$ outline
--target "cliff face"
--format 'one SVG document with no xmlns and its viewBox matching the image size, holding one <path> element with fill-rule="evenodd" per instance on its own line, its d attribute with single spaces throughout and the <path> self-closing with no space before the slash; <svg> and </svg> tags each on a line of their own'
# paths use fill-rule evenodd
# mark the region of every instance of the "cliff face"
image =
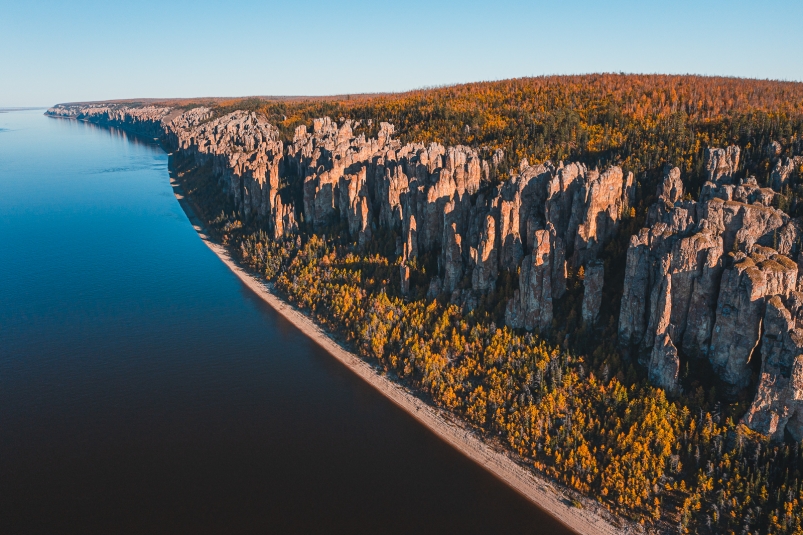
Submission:
<svg viewBox="0 0 803 535">
<path fill-rule="evenodd" d="M 238 111 L 215 118 L 207 107 L 185 111 L 163 107 L 87 106 L 58 106 L 48 111 L 50 115 L 82 119 L 114 126 L 128 127 L 164 140 L 170 147 L 200 164 L 211 163 L 215 175 L 245 217 L 258 217 L 266 221 L 275 238 L 296 233 L 301 218 L 314 231 L 343 221 L 351 239 L 363 246 L 377 229 L 394 230 L 401 238 L 403 289 L 409 290 L 407 262 L 426 252 L 437 256 L 439 270 L 430 287 L 430 294 L 446 293 L 455 302 L 465 303 L 495 288 L 500 272 L 521 273 L 524 283 L 507 305 L 506 322 L 511 326 L 546 331 L 552 324 L 551 301 L 564 295 L 566 269 L 586 266 L 590 274 L 584 317 L 593 324 L 600 306 L 602 273 L 595 263 L 602 248 L 615 234 L 623 214 L 628 211 L 635 192 L 633 176 L 615 167 L 600 172 L 575 163 L 531 165 L 524 159 L 508 181 L 493 187 L 488 175 L 503 156 L 498 152 L 486 161 L 472 147 L 414 143 L 403 145 L 393 138 L 394 126 L 381 122 L 376 139 L 353 135 L 358 124 L 348 120 L 337 123 L 328 118 L 314 119 L 311 131 L 300 125 L 287 147 L 280 141 L 278 130 L 254 112 Z M 292 179 L 303 181 L 303 201 L 298 205 L 279 193 L 283 183 Z"/>
<path fill-rule="evenodd" d="M 803 440 L 803 330 L 797 327 L 803 302 L 803 294 L 794 291 L 786 300 L 780 296 L 773 296 L 767 302 L 763 322 L 762 352 L 763 356 L 757 395 L 744 420 L 753 429 L 777 439 L 782 439 L 786 430 L 797 441 Z"/>
<path fill-rule="evenodd" d="M 624 274 L 606 274 L 600 258 L 604 246 L 613 239 L 635 199 L 634 177 L 616 166 L 600 171 L 575 162 L 532 165 L 524 159 L 508 180 L 497 185 L 490 182 L 491 170 L 500 164 L 500 153 L 485 161 L 472 147 L 414 143 L 403 145 L 393 137 L 394 125 L 381 122 L 375 139 L 353 134 L 361 124 L 347 120 L 314 119 L 311 131 L 298 126 L 290 143 L 283 144 L 277 129 L 256 113 L 240 111 L 216 117 L 209 108 L 182 109 L 98 105 L 52 107 L 48 114 L 131 128 L 160 140 L 184 156 L 210 167 L 243 216 L 262 219 L 275 238 L 296 234 L 302 221 L 307 229 L 323 231 L 339 224 L 360 248 L 380 230 L 397 237 L 402 293 L 410 293 L 411 264 L 422 255 L 437 259 L 438 273 L 431 280 L 428 295 L 445 294 L 451 302 L 471 308 L 483 294 L 495 289 L 502 273 L 518 278 L 518 287 L 505 306 L 505 322 L 509 327 L 546 332 L 553 327 L 553 303 L 565 294 L 567 271 L 584 268 L 582 319 L 590 327 L 598 321 L 605 276 L 625 278 L 618 325 L 618 341 L 623 350 L 647 368 L 649 380 L 670 392 L 680 392 L 681 359 L 707 359 L 718 377 L 735 391 L 750 384 L 756 359 L 761 359 L 758 393 L 743 422 L 754 429 L 780 438 L 787 429 L 797 440 L 803 439 L 803 338 L 797 322 L 803 311 L 803 289 L 798 282 L 801 224 L 772 206 L 803 160 L 777 157 L 770 188 L 760 188 L 752 178 L 738 179 L 740 148 L 706 149 L 706 181 L 696 201 L 686 195 L 680 170 L 667 168 L 656 193 L 658 201 L 648 208 L 645 227 L 630 239 Z M 301 186 L 297 196 L 285 193 L 290 182 Z"/>
<path fill-rule="evenodd" d="M 743 422 L 752 428 L 782 438 L 786 424 L 795 425 L 797 391 L 792 371 L 799 352 L 795 324 L 783 301 L 797 303 L 800 224 L 772 206 L 776 191 L 758 186 L 752 177 L 738 181 L 734 178 L 739 160 L 738 147 L 707 150 L 707 178 L 698 201 L 684 200 L 679 169 L 667 169 L 657 192 L 658 201 L 648 209 L 647 227 L 631 239 L 627 257 L 624 291 L 619 321 L 619 343 L 648 367 L 650 381 L 671 391 L 678 389 L 679 350 L 689 359 L 707 359 L 717 376 L 734 391 L 750 385 L 755 359 L 763 360 L 757 395 Z M 796 437 L 802 436 L 798 428 L 790 429 Z"/>
</svg>

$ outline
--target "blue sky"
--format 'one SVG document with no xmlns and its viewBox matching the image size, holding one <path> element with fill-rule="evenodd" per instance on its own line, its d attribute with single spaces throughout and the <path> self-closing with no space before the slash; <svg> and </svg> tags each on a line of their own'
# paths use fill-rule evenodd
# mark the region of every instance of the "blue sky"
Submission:
<svg viewBox="0 0 803 535">
<path fill-rule="evenodd" d="M 224 2 L 214 0 L 133 2 L 0 0 L 0 106 L 50 105 L 57 102 L 142 97 L 238 96 L 250 95 L 310 95 L 394 91 L 437 85 L 535 75 L 596 72 L 687 73 L 781 79 L 803 81 L 803 0 L 739 1 L 579 1 L 551 2 L 503 0 L 484 1 L 317 1 L 309 0 Z"/>
</svg>

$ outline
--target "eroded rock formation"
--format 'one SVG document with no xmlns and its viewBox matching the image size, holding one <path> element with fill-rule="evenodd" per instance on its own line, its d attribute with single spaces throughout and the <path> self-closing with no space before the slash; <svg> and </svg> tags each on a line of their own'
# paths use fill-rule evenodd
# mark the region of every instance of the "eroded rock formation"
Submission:
<svg viewBox="0 0 803 535">
<path fill-rule="evenodd" d="M 759 187 L 753 177 L 738 179 L 739 149 L 733 147 L 707 150 L 707 179 L 698 201 L 685 200 L 679 169 L 667 169 L 657 192 L 658 201 L 648 209 L 647 227 L 631 238 L 627 256 L 624 291 L 619 321 L 619 343 L 648 367 L 650 381 L 671 392 L 679 390 L 678 373 L 681 353 L 686 358 L 706 358 L 719 378 L 735 392 L 750 385 L 754 359 L 763 359 L 758 394 L 744 422 L 754 429 L 779 437 L 787 426 L 793 434 L 803 430 L 797 422 L 792 369 L 799 352 L 795 325 L 783 301 L 803 302 L 797 297 L 800 224 L 773 206 L 774 190 Z"/>
<path fill-rule="evenodd" d="M 797 316 L 803 303 L 803 295 L 796 293 L 787 301 L 791 310 L 784 304 L 784 300 L 779 296 L 774 296 L 768 300 L 763 320 L 762 364 L 756 397 L 744 418 L 745 423 L 754 430 L 781 440 L 786 430 L 797 441 L 803 440 L 803 331 L 798 326 Z"/>
<path fill-rule="evenodd" d="M 622 274 L 605 274 L 600 254 L 617 233 L 634 202 L 636 180 L 617 166 L 598 171 L 579 163 L 545 162 L 534 165 L 523 159 L 503 184 L 490 183 L 491 171 L 507 161 L 500 150 L 485 159 L 472 147 L 398 142 L 391 124 L 381 122 L 375 138 L 359 134 L 361 123 L 324 117 L 296 129 L 291 141 L 283 142 L 279 131 L 258 113 L 239 111 L 217 117 L 209 108 L 182 109 L 98 104 L 54 107 L 47 113 L 130 129 L 160 139 L 181 156 L 209 166 L 243 217 L 261 219 L 277 239 L 298 233 L 302 226 L 308 231 L 343 231 L 357 248 L 371 243 L 379 232 L 395 241 L 402 295 L 411 295 L 411 272 L 421 259 L 437 260 L 437 273 L 430 276 L 429 297 L 446 294 L 451 302 L 472 309 L 484 293 L 496 291 L 500 277 L 518 276 L 518 287 L 506 304 L 505 321 L 509 327 L 545 332 L 552 328 L 554 303 L 565 294 L 567 272 L 584 268 L 582 320 L 593 329 L 598 320 L 605 277 Z M 667 168 L 646 217 L 646 226 L 631 238 L 627 253 L 618 329 L 619 345 L 647 368 L 650 381 L 672 393 L 679 392 L 682 359 L 707 359 L 718 376 L 735 390 L 751 383 L 755 359 L 762 358 L 757 397 L 743 421 L 750 427 L 778 438 L 787 431 L 797 439 L 803 438 L 803 338 L 797 322 L 803 311 L 799 223 L 775 207 L 803 162 L 800 157 L 784 156 L 779 144 L 767 148 L 774 162 L 769 188 L 761 188 L 754 177 L 742 177 L 739 147 L 706 149 L 706 180 L 696 201 L 686 193 L 679 168 Z"/>
<path fill-rule="evenodd" d="M 506 182 L 496 185 L 487 182 L 491 168 L 500 166 L 505 154 L 498 150 L 485 162 L 476 150 L 463 146 L 446 147 L 436 143 L 403 145 L 393 138 L 394 126 L 382 122 L 374 139 L 354 134 L 360 123 L 348 120 L 314 119 L 310 132 L 304 124 L 295 130 L 291 143 L 282 143 L 278 130 L 257 113 L 240 111 L 217 117 L 206 107 L 186 111 L 160 107 L 94 106 L 57 106 L 50 114 L 79 118 L 116 126 L 135 127 L 161 138 L 186 157 L 193 157 L 199 165 L 208 164 L 245 218 L 262 218 L 277 238 L 297 232 L 301 219 L 308 229 L 320 231 L 342 223 L 357 246 L 365 246 L 379 227 L 398 235 L 402 289 L 409 293 L 410 262 L 427 252 L 438 258 L 438 273 L 431 281 L 429 294 L 473 292 L 468 301 L 495 289 L 500 272 L 523 273 L 521 291 L 509 303 L 509 325 L 544 330 L 551 326 L 550 300 L 563 296 L 567 268 L 594 264 L 603 246 L 615 235 L 622 216 L 633 202 L 634 178 L 615 166 L 600 172 L 575 163 L 531 165 L 524 159 Z M 592 325 L 598 312 L 603 278 L 591 270 L 585 315 Z M 301 184 L 302 202 L 295 207 L 292 195 L 281 193 L 292 180 Z"/>
<path fill-rule="evenodd" d="M 652 384 L 660 387 L 673 394 L 679 390 L 679 376 L 680 362 L 677 351 L 670 337 L 666 332 L 657 337 L 651 354 L 648 368 L 649 378 Z"/>
<path fill-rule="evenodd" d="M 589 326 L 593 326 L 597 321 L 602 301 L 602 293 L 604 278 L 604 264 L 601 262 L 592 262 L 585 268 L 584 287 L 584 292 L 582 306 L 582 314 L 583 322 Z"/>
<path fill-rule="evenodd" d="M 534 245 L 532 253 L 524 258 L 520 276 L 520 287 L 515 291 L 513 299 L 508 302 L 506 310 L 506 323 L 512 327 L 533 330 L 545 331 L 551 327 L 553 317 L 552 298 L 552 249 L 550 241 L 550 233 L 544 230 L 534 232 Z"/>
</svg>

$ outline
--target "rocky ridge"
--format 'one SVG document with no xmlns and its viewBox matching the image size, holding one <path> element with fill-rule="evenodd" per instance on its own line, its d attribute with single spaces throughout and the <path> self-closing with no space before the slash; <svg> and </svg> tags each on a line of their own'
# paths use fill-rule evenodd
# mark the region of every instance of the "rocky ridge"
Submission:
<svg viewBox="0 0 803 535">
<path fill-rule="evenodd" d="M 794 367 L 803 350 L 793 317 L 800 302 L 798 275 L 801 233 L 800 223 L 772 206 L 775 196 L 782 191 L 784 181 L 776 181 L 776 189 L 760 188 L 753 177 L 736 179 L 740 154 L 739 147 L 706 150 L 707 179 L 696 202 L 685 196 L 679 170 L 667 168 L 656 193 L 658 200 L 648 209 L 647 226 L 631 238 L 627 256 L 624 287 L 618 327 L 620 345 L 648 368 L 649 380 L 671 392 L 680 390 L 680 355 L 687 359 L 706 359 L 720 380 L 734 393 L 750 384 L 758 358 L 762 361 L 758 392 L 743 422 L 753 429 L 780 439 L 787 428 L 798 441 L 803 437 L 803 429 L 798 422 L 796 400 L 803 399 L 803 369 Z"/>
<path fill-rule="evenodd" d="M 380 227 L 400 236 L 402 290 L 409 291 L 409 263 L 422 254 L 434 254 L 438 261 L 438 275 L 431 280 L 430 295 L 446 294 L 452 301 L 471 307 L 477 296 L 495 289 L 500 272 L 521 273 L 522 283 L 507 305 L 506 323 L 512 327 L 545 330 L 552 328 L 551 301 L 566 292 L 566 270 L 595 264 L 603 246 L 615 235 L 619 222 L 628 211 L 635 193 L 633 176 L 614 166 L 601 172 L 577 163 L 531 165 L 524 159 L 508 181 L 495 186 L 489 182 L 490 172 L 503 157 L 499 151 L 486 161 L 472 147 L 414 143 L 403 145 L 393 137 L 394 126 L 381 122 L 375 139 L 353 134 L 359 124 L 349 120 L 314 119 L 311 131 L 300 125 L 285 147 L 276 128 L 255 112 L 237 111 L 215 118 L 207 107 L 185 111 L 163 107 L 131 107 L 107 105 L 63 106 L 52 107 L 47 114 L 130 128 L 160 137 L 168 146 L 201 165 L 211 163 L 214 174 L 244 217 L 257 217 L 266 221 L 275 238 L 297 233 L 301 221 L 313 230 L 322 230 L 343 222 L 351 239 L 362 247 Z M 589 271 L 600 274 L 587 286 L 584 314 L 592 324 L 600 308 L 602 271 Z M 294 179 L 303 181 L 303 201 L 297 205 L 280 193 L 284 182 Z"/>
<path fill-rule="evenodd" d="M 491 172 L 502 159 L 498 152 L 485 161 L 472 147 L 398 142 L 391 124 L 381 122 L 376 138 L 353 134 L 359 124 L 348 120 L 314 119 L 311 130 L 299 125 L 290 143 L 282 143 L 278 129 L 257 113 L 240 111 L 217 117 L 208 108 L 181 109 L 96 104 L 52 107 L 48 114 L 132 129 L 161 139 L 167 146 L 202 165 L 207 163 L 242 215 L 262 219 L 275 238 L 293 235 L 302 227 L 320 232 L 341 224 L 357 247 L 366 245 L 379 230 L 396 235 L 402 293 L 410 293 L 410 269 L 423 254 L 437 258 L 438 274 L 431 279 L 428 296 L 445 295 L 450 301 L 470 309 L 483 294 L 494 290 L 501 275 L 508 272 L 519 282 L 505 309 L 505 322 L 509 327 L 546 332 L 553 327 L 553 302 L 565 295 L 567 272 L 584 268 L 582 319 L 590 327 L 598 320 L 605 274 L 599 255 L 629 213 L 635 198 L 635 178 L 616 166 L 600 171 L 579 163 L 547 162 L 533 166 L 525 159 L 503 184 L 491 183 Z M 667 168 L 656 193 L 658 201 L 647 209 L 646 227 L 629 240 L 617 337 L 623 350 L 646 367 L 650 381 L 674 394 L 681 390 L 681 362 L 686 359 L 706 359 L 719 378 L 736 391 L 750 384 L 759 357 L 758 392 L 743 422 L 755 430 L 780 438 L 787 431 L 798 440 L 803 439 L 803 338 L 798 318 L 803 316 L 803 288 L 799 282 L 801 224 L 772 205 L 803 161 L 800 157 L 780 157 L 780 147 L 768 147 L 777 155 L 770 188 L 760 188 L 753 178 L 739 178 L 740 149 L 736 146 L 706 149 L 707 180 L 696 201 L 686 194 L 679 169 Z M 301 198 L 283 193 L 287 182 L 301 182 Z"/>
</svg>

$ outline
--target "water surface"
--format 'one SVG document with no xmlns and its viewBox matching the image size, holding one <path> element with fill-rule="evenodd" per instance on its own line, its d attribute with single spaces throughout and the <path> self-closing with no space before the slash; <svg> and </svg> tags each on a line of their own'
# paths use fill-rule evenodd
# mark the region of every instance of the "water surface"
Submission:
<svg viewBox="0 0 803 535">
<path fill-rule="evenodd" d="M 157 146 L 123 133 L 73 121 L 45 118 L 40 110 L 0 113 L 0 533 L 86 534 L 275 533 L 413 534 L 418 533 L 510 533 L 565 534 L 569 531 L 444 443 L 365 384 L 250 292 L 200 240 L 174 198 L 168 179 L 166 154 Z"/>
</svg>

